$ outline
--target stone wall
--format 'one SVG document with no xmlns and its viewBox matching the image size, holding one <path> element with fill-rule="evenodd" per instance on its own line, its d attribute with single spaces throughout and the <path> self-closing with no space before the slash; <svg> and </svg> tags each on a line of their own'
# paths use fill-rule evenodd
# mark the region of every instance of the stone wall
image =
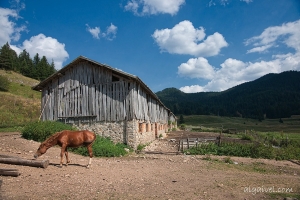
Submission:
<svg viewBox="0 0 300 200">
<path fill-rule="evenodd" d="M 127 144 L 133 148 L 136 149 L 139 144 L 145 144 L 149 143 L 153 141 L 159 137 L 163 138 L 166 137 L 166 131 L 168 130 L 168 126 L 157 123 L 150 123 L 140 122 L 136 120 L 131 121 L 107 122 L 85 123 L 77 123 L 72 125 L 81 130 L 89 130 L 95 133 L 100 136 L 105 137 L 110 137 L 113 142 L 118 143 L 123 143 Z"/>
</svg>

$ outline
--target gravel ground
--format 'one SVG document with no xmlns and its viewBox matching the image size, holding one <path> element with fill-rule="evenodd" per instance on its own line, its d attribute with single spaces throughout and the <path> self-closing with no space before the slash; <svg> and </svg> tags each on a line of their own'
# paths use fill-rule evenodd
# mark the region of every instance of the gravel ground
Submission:
<svg viewBox="0 0 300 200">
<path fill-rule="evenodd" d="M 60 147 L 52 147 L 38 160 L 49 160 L 50 164 L 46 169 L 19 165 L 0 164 L 0 169 L 17 169 L 21 173 L 18 177 L 0 176 L 0 198 L 5 200 L 14 199 L 118 199 L 189 199 L 245 199 L 249 200 L 260 199 L 283 199 L 283 197 L 276 196 L 278 189 L 291 188 L 292 192 L 283 192 L 289 197 L 300 193 L 300 166 L 289 161 L 276 161 L 272 160 L 231 157 L 234 164 L 226 164 L 223 157 L 210 156 L 212 160 L 205 160 L 206 156 L 175 155 L 166 153 L 177 151 L 176 143 L 165 140 L 152 142 L 144 151 L 164 152 L 165 154 L 134 153 L 126 157 L 110 158 L 93 158 L 91 169 L 85 167 L 89 158 L 70 153 L 71 162 L 68 166 L 58 167 L 59 161 Z M 33 141 L 22 139 L 19 133 L 0 133 L 0 154 L 28 159 L 32 159 L 40 143 Z M 270 189 L 269 191 L 260 191 Z"/>
</svg>

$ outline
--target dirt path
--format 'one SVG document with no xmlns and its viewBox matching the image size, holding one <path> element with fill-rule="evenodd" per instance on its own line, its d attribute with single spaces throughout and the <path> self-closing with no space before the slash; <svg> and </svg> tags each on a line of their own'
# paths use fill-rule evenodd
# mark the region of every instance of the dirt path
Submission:
<svg viewBox="0 0 300 200">
<path fill-rule="evenodd" d="M 94 158 L 90 169 L 85 168 L 89 158 L 70 153 L 72 164 L 67 167 L 58 168 L 60 150 L 57 146 L 49 149 L 47 153 L 38 159 L 48 159 L 51 163 L 46 169 L 16 165 L 0 164 L 0 168 L 11 168 L 18 169 L 21 175 L 17 177 L 0 176 L 2 183 L 0 190 L 0 199 L 98 199 L 212 199 L 274 199 L 278 188 L 292 188 L 293 193 L 285 192 L 288 197 L 300 192 L 300 166 L 288 161 L 280 161 L 231 157 L 236 164 L 228 164 L 224 162 L 222 157 L 210 157 L 212 160 L 204 160 L 205 156 L 146 154 L 133 154 L 129 156 L 116 158 Z M 30 159 L 40 144 L 37 142 L 25 140 L 18 133 L 12 134 L 0 133 L 0 154 Z M 177 145 L 166 140 L 152 142 L 145 150 L 160 151 L 172 151 Z M 257 191 L 257 190 L 272 188 L 274 189 L 268 192 Z M 284 198 L 276 196 L 280 199 Z"/>
</svg>

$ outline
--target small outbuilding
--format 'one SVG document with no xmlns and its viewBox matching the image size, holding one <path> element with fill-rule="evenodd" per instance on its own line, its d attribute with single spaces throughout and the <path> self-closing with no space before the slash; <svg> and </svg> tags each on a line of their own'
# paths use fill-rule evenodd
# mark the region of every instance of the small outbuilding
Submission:
<svg viewBox="0 0 300 200">
<path fill-rule="evenodd" d="M 141 144 L 145 144 L 161 137 L 165 137 L 167 132 L 177 126 L 176 121 L 176 117 L 159 99 L 150 89 L 145 83 L 136 76 L 89 59 L 82 56 L 80 56 L 57 72 L 38 84 L 32 88 L 42 92 L 41 107 L 41 120 L 60 121 L 66 123 L 71 124 L 79 129 L 86 129 L 92 131 L 101 136 L 110 137 L 113 141 L 127 144 L 134 148 Z"/>
</svg>

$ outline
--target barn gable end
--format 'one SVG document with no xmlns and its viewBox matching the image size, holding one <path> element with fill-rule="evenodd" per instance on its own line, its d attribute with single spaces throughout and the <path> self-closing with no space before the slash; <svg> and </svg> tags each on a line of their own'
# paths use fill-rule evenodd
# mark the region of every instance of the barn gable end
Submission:
<svg viewBox="0 0 300 200">
<path fill-rule="evenodd" d="M 35 90 L 42 91 L 41 120 L 52 120 L 72 124 L 80 129 L 88 129 L 102 136 L 107 136 L 116 142 L 126 143 L 135 148 L 141 143 L 144 144 L 151 141 L 160 136 L 164 136 L 169 129 L 176 125 L 176 118 L 172 112 L 167 108 L 163 104 L 157 97 L 138 77 L 113 68 L 80 56 L 72 62 L 33 88 Z"/>
</svg>

